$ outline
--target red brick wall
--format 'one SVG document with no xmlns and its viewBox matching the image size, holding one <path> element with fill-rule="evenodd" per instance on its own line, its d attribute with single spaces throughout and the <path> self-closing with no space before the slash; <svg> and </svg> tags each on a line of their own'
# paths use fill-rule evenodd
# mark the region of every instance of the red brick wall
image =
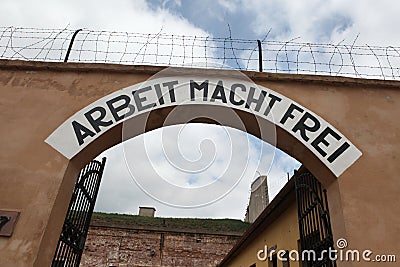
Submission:
<svg viewBox="0 0 400 267">
<path fill-rule="evenodd" d="M 230 250 L 240 237 L 240 235 L 211 234 L 153 230 L 140 230 L 102 227 L 91 227 L 86 241 L 85 248 L 80 266 L 84 267 L 95 266 L 107 267 L 112 266 L 180 266 L 184 267 L 193 266 L 198 266 L 202 267 L 211 266 L 215 267 Z"/>
</svg>

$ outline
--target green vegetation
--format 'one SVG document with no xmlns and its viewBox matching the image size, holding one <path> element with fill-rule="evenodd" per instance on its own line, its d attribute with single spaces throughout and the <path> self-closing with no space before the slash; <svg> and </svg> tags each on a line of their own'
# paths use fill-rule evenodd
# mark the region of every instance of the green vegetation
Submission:
<svg viewBox="0 0 400 267">
<path fill-rule="evenodd" d="M 109 226 L 128 228 L 141 228 L 145 227 L 154 228 L 163 228 L 172 230 L 195 231 L 202 231 L 224 233 L 244 233 L 251 224 L 238 220 L 232 219 L 212 219 L 190 218 L 173 218 L 151 217 L 140 216 L 136 215 L 99 213 L 95 212 L 92 217 L 92 225 Z"/>
</svg>

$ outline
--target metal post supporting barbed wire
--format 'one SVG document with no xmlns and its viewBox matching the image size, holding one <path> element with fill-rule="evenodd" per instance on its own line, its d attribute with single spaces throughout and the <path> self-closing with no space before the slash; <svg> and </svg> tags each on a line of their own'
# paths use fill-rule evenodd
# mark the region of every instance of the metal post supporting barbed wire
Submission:
<svg viewBox="0 0 400 267">
<path fill-rule="evenodd" d="M 81 30 L 82 32 L 82 29 L 79 29 L 75 31 L 71 39 L 67 52 L 65 57 L 64 62 L 67 62 L 72 48 L 74 41 L 77 35 Z"/>
<path fill-rule="evenodd" d="M 263 66 L 262 61 L 263 63 L 262 54 L 262 42 L 259 40 L 257 40 L 259 54 L 258 58 L 259 56 L 259 72 L 262 72 L 263 70 Z"/>
</svg>

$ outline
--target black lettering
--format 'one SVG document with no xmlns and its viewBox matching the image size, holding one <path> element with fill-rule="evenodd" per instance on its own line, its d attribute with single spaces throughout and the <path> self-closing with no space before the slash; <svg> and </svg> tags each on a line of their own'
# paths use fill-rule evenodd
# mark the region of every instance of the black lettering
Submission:
<svg viewBox="0 0 400 267">
<path fill-rule="evenodd" d="M 165 103 L 162 93 L 161 88 L 162 87 L 158 84 L 156 84 L 154 85 L 157 97 L 159 101 L 159 104 L 162 105 Z"/>
<path fill-rule="evenodd" d="M 310 139 L 309 138 L 306 133 L 306 131 L 312 132 L 316 132 L 320 127 L 320 123 L 317 118 L 316 118 L 311 114 L 307 112 L 302 116 L 302 117 L 292 129 L 292 130 L 295 134 L 298 131 L 300 131 L 300 134 L 303 139 L 303 140 L 307 141 Z M 311 120 L 314 124 L 311 126 L 306 124 L 307 119 L 308 120 Z"/>
<path fill-rule="evenodd" d="M 102 107 L 94 107 L 94 108 L 84 114 L 88 121 L 98 134 L 101 130 L 100 131 L 100 126 L 106 127 L 112 124 L 113 123 L 111 120 L 107 121 L 103 121 L 106 115 L 106 110 Z M 92 117 L 95 112 L 99 112 L 100 113 L 98 117 L 96 118 Z"/>
<path fill-rule="evenodd" d="M 265 98 L 267 94 L 268 93 L 262 90 L 258 98 L 254 98 L 255 89 L 254 87 L 250 87 L 249 93 L 247 99 L 245 107 L 249 109 L 251 104 L 254 103 L 256 103 L 255 111 L 259 111 Z"/>
<path fill-rule="evenodd" d="M 291 113 L 295 110 L 299 111 L 301 114 L 304 110 L 303 109 L 299 107 L 294 104 L 291 104 L 286 112 L 280 121 L 281 124 L 285 124 L 285 123 L 289 117 L 290 118 L 293 119 L 294 117 L 295 116 Z"/>
<path fill-rule="evenodd" d="M 143 96 L 144 97 L 140 97 L 140 94 L 151 90 L 151 86 L 149 86 L 137 90 L 133 92 L 133 95 L 136 105 L 138 111 L 142 111 L 155 106 L 157 105 L 155 103 L 151 103 L 143 106 L 143 102 L 147 101 L 147 97 Z"/>
<path fill-rule="evenodd" d="M 244 104 L 246 102 L 242 99 L 238 100 L 240 101 L 235 100 L 235 92 L 236 88 L 240 88 L 241 90 L 241 91 L 245 92 L 246 90 L 246 89 L 245 85 L 237 83 L 236 83 L 231 86 L 230 97 L 230 102 L 234 105 L 235 105 L 239 106 Z"/>
<path fill-rule="evenodd" d="M 89 136 L 93 137 L 95 134 L 93 131 L 89 130 L 89 129 L 78 122 L 74 120 L 73 122 L 72 120 L 72 125 L 79 145 L 81 145 L 84 143 L 84 139 Z"/>
<path fill-rule="evenodd" d="M 131 98 L 127 95 L 120 95 L 106 102 L 107 105 L 116 122 L 120 121 L 121 120 L 125 117 L 129 117 L 130 116 L 134 113 L 135 109 L 135 107 L 134 106 L 130 104 Z M 121 115 L 117 113 L 127 108 L 128 108 L 128 110 L 125 114 Z M 118 106 L 115 107 L 114 104 L 119 101 L 123 101 L 123 103 Z"/>
<path fill-rule="evenodd" d="M 321 143 L 328 147 L 330 144 L 325 138 L 329 135 L 333 136 L 335 139 L 339 141 L 341 138 L 338 134 L 329 127 L 328 127 L 322 131 L 319 135 L 319 136 L 315 138 L 315 140 L 310 144 L 324 157 L 328 154 L 318 145 Z"/>
<path fill-rule="evenodd" d="M 345 151 L 351 146 L 346 142 L 341 146 L 329 156 L 327 160 L 328 160 L 329 163 L 331 163 L 337 159 L 340 155 L 344 153 L 344 151 Z"/>
<path fill-rule="evenodd" d="M 270 112 L 270 111 L 276 102 L 280 102 L 282 99 L 272 94 L 270 94 L 267 96 L 271 99 L 268 105 L 268 106 L 265 111 L 264 114 L 266 117 Z"/>
<path fill-rule="evenodd" d="M 210 101 L 213 102 L 217 99 L 223 100 L 222 101 L 223 103 L 227 103 L 226 97 L 222 81 L 220 80 L 216 86 L 214 91 L 211 97 Z"/>
<path fill-rule="evenodd" d="M 194 89 L 200 90 L 204 90 L 203 95 L 203 101 L 207 101 L 208 93 L 208 85 L 209 81 L 207 80 L 206 80 L 200 85 L 195 82 L 196 81 L 191 80 L 190 83 L 190 96 L 192 101 L 196 100 L 195 99 L 195 91 Z"/>
<path fill-rule="evenodd" d="M 164 87 L 168 87 L 171 103 L 176 102 L 175 95 L 175 91 L 173 90 L 175 90 L 174 86 L 178 84 L 178 81 L 176 80 L 174 81 L 172 81 L 164 83 L 163 84 Z"/>
</svg>

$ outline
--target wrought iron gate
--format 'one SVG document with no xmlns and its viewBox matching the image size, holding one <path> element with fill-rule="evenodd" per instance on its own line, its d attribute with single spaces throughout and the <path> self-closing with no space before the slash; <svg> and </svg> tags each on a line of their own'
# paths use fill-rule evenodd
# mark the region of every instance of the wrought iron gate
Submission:
<svg viewBox="0 0 400 267">
<path fill-rule="evenodd" d="M 302 251 L 306 250 L 312 253 L 305 253 L 306 256 L 311 255 L 309 259 L 302 259 L 302 267 L 314 267 L 318 266 L 329 267 L 336 266 L 336 262 L 330 259 L 328 254 L 329 248 L 333 248 L 333 237 L 331 228 L 326 189 L 322 188 L 321 184 L 308 170 L 295 173 L 295 184 L 298 209 L 298 214 L 300 237 L 300 250 Z M 326 249 L 327 253 L 321 253 Z M 313 253 L 315 251 L 315 259 Z"/>
<path fill-rule="evenodd" d="M 99 188 L 104 169 L 106 158 L 103 158 L 101 162 L 96 160 L 92 161 L 81 170 L 72 195 L 67 213 L 52 263 L 52 267 L 78 267 L 81 259 L 88 230 Z"/>
</svg>

